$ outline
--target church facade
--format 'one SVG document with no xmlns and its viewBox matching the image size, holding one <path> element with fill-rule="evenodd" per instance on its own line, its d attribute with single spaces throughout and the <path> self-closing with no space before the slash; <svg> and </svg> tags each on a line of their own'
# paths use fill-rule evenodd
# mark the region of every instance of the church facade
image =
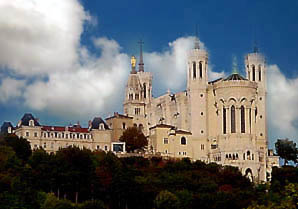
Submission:
<svg viewBox="0 0 298 209">
<path fill-rule="evenodd" d="M 263 55 L 256 50 L 252 53 L 247 54 L 245 58 L 246 76 L 242 77 L 237 71 L 235 66 L 231 75 L 225 78 L 221 78 L 214 81 L 208 81 L 208 54 L 205 50 L 200 48 L 197 40 L 194 48 L 188 53 L 187 74 L 187 85 L 185 91 L 174 93 L 169 92 L 156 98 L 152 97 L 152 73 L 144 71 L 142 51 L 140 55 L 139 70 L 136 70 L 136 59 L 132 57 L 132 68 L 127 83 L 124 104 L 124 114 L 133 118 L 134 125 L 140 127 L 149 138 L 149 149 L 154 153 L 160 153 L 164 156 L 176 158 L 188 157 L 194 160 L 201 160 L 207 162 L 214 162 L 224 165 L 237 166 L 243 174 L 257 181 L 265 181 L 269 177 L 273 166 L 278 166 L 279 162 L 278 156 L 273 156 L 272 151 L 268 151 L 268 143 L 266 107 L 266 63 Z"/>
</svg>

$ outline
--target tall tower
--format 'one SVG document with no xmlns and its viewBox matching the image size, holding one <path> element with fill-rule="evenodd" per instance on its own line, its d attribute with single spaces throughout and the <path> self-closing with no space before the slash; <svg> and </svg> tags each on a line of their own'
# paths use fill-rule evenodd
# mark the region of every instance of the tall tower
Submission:
<svg viewBox="0 0 298 209">
<path fill-rule="evenodd" d="M 133 117 L 133 121 L 134 125 L 139 127 L 143 130 L 145 135 L 147 134 L 149 129 L 148 126 L 148 116 L 147 105 L 151 102 L 152 98 L 152 74 L 149 72 L 144 72 L 143 54 L 142 50 L 142 46 L 143 42 L 140 40 L 140 57 L 139 68 L 136 72 L 136 58 L 132 55 L 131 62 L 131 71 L 127 82 L 124 102 L 123 104 L 124 110 L 124 114 Z"/>
<path fill-rule="evenodd" d="M 267 150 L 268 140 L 266 120 L 267 120 L 266 113 L 267 88 L 266 87 L 266 62 L 264 56 L 258 52 L 258 48 L 255 46 L 253 52 L 248 54 L 245 58 L 246 70 L 246 75 L 248 80 L 254 82 L 258 84 L 256 97 L 255 104 L 255 109 L 252 114 L 252 116 L 255 122 L 255 133 L 258 149 L 262 149 Z"/>
<path fill-rule="evenodd" d="M 187 86 L 188 96 L 189 94 L 190 108 L 189 116 L 190 128 L 192 134 L 198 138 L 206 138 L 207 134 L 207 96 L 208 74 L 208 54 L 205 50 L 200 48 L 198 39 L 196 36 L 195 43 L 195 47 L 190 52 L 188 56 Z"/>
</svg>

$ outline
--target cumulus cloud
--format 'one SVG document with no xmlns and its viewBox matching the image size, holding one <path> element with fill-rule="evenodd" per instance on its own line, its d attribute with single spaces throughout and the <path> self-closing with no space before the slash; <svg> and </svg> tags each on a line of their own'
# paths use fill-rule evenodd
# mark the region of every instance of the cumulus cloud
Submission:
<svg viewBox="0 0 298 209">
<path fill-rule="evenodd" d="M 157 89 L 164 91 L 168 89 L 175 90 L 180 90 L 185 89 L 186 84 L 187 70 L 187 56 L 189 52 L 194 46 L 195 37 L 190 36 L 188 37 L 182 37 L 178 38 L 172 42 L 168 43 L 168 49 L 162 52 L 145 53 L 145 63 L 146 69 L 154 74 L 154 85 L 160 87 Z M 224 76 L 224 72 L 214 72 L 209 67 L 209 80 L 217 79 L 218 78 Z M 204 43 L 200 42 L 200 48 L 207 50 Z M 163 93 L 159 91 L 158 94 Z"/>
<path fill-rule="evenodd" d="M 2 79 L 0 87 L 0 102 L 4 103 L 16 98 L 22 96 L 22 93 L 25 86 L 25 81 L 23 80 L 16 80 L 8 77 L 3 79 Z"/>
<path fill-rule="evenodd" d="M 11 69 L 16 73 L 25 76 L 40 75 L 47 75 L 49 71 L 64 71 L 70 69 L 77 59 L 77 50 L 80 40 L 80 35 L 82 34 L 84 22 L 91 20 L 90 16 L 84 9 L 80 3 L 76 0 L 12 0 L 0 0 L 0 44 L 1 48 L 0 57 L 0 65 Z"/>
<path fill-rule="evenodd" d="M 296 139 L 298 133 L 297 129 L 298 113 L 298 91 L 297 93 L 298 85 L 298 78 L 293 79 L 289 79 L 282 73 L 277 65 L 269 65 L 267 69 L 268 97 L 268 120 L 272 137 L 276 137 L 274 141 L 278 138 L 283 138 L 287 137 L 297 142 L 297 137 Z"/>
</svg>

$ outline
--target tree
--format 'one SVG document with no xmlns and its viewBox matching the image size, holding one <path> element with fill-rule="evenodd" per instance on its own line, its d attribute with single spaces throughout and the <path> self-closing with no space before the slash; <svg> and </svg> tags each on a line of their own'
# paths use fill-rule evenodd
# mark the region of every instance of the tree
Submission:
<svg viewBox="0 0 298 209">
<path fill-rule="evenodd" d="M 25 139 L 21 137 L 22 138 L 20 138 L 14 134 L 9 134 L 5 136 L 4 135 L 3 139 L 0 139 L 0 145 L 8 146 L 12 147 L 16 154 L 18 158 L 24 161 L 25 162 L 28 160 L 32 153 L 31 147 L 29 142 Z"/>
<path fill-rule="evenodd" d="M 146 145 L 147 147 L 148 143 L 148 142 L 141 130 L 136 127 L 131 127 L 126 130 L 125 130 L 123 134 L 120 138 L 120 141 L 126 143 L 126 148 L 127 152 L 131 152 L 135 150 L 139 149 L 143 150 Z"/>
<path fill-rule="evenodd" d="M 276 143 L 275 142 L 275 147 L 278 155 L 282 158 L 284 159 L 284 165 L 285 165 L 289 162 L 287 161 L 292 161 L 295 163 L 297 163 L 298 161 L 298 150 L 296 147 L 296 143 L 287 139 L 278 139 Z"/>
<path fill-rule="evenodd" d="M 166 190 L 164 190 L 159 193 L 154 201 L 157 209 L 177 209 L 179 205 L 179 201 L 177 197 L 177 196 L 170 192 Z"/>
</svg>

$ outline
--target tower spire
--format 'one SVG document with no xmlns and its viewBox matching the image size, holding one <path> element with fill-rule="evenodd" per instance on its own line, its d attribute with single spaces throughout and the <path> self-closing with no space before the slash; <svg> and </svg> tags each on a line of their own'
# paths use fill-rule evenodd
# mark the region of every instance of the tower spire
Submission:
<svg viewBox="0 0 298 209">
<path fill-rule="evenodd" d="M 196 23 L 195 32 L 195 44 L 194 48 L 197 49 L 201 48 L 199 46 L 198 30 L 198 26 Z"/>
<path fill-rule="evenodd" d="M 144 43 L 141 39 L 138 43 L 140 44 L 140 55 L 139 68 L 139 72 L 144 72 L 144 68 L 143 57 L 142 46 Z"/>
</svg>

